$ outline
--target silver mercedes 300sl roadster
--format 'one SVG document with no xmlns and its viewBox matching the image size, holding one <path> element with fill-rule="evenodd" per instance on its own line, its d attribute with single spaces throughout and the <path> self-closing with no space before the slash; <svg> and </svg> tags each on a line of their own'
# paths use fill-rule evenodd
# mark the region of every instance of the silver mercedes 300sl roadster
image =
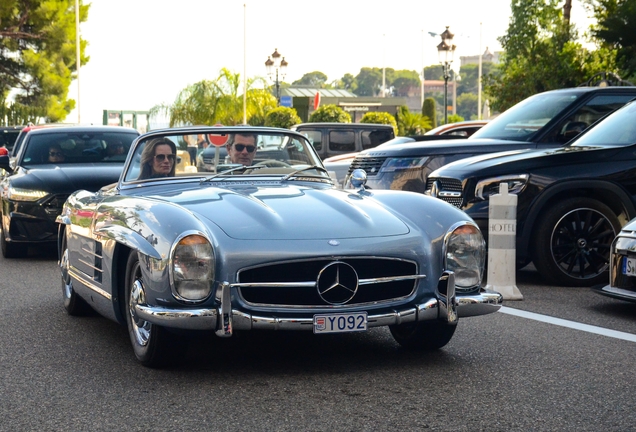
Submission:
<svg viewBox="0 0 636 432">
<path fill-rule="evenodd" d="M 65 309 L 72 315 L 82 315 L 90 309 L 127 326 L 136 358 L 146 366 L 161 366 L 180 359 L 188 342 L 183 330 L 209 330 L 224 338 L 245 330 L 305 330 L 318 334 L 365 331 L 376 326 L 388 326 L 396 341 L 406 348 L 437 349 L 451 341 L 459 318 L 497 312 L 502 302 L 501 294 L 481 288 L 485 254 L 482 233 L 465 213 L 438 199 L 409 192 L 365 189 L 365 171 L 359 170 L 353 176 L 354 190 L 339 190 L 304 135 L 284 129 L 245 127 L 188 127 L 154 131 L 139 137 L 132 145 L 120 181 L 97 192 L 77 191 L 68 198 L 59 217 L 59 260 Z M 202 173 L 185 150 L 192 137 L 216 150 L 215 163 Z"/>
</svg>

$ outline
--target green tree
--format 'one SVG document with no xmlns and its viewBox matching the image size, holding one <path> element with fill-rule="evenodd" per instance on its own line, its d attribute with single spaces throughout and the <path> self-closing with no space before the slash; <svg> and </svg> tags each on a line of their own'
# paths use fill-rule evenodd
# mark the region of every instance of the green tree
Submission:
<svg viewBox="0 0 636 432">
<path fill-rule="evenodd" d="M 410 70 L 398 70 L 393 74 L 393 78 L 390 84 L 393 90 L 393 95 L 397 97 L 408 97 L 413 89 L 420 89 L 421 81 L 418 72 Z"/>
<path fill-rule="evenodd" d="M 464 93 L 473 93 L 476 95 L 478 92 L 478 79 L 479 69 L 478 64 L 468 64 L 461 67 L 459 73 L 461 80 L 457 81 L 457 94 L 460 95 Z M 482 76 L 496 73 L 496 65 L 491 62 L 482 62 Z"/>
<path fill-rule="evenodd" d="M 191 125 L 213 125 L 219 123 L 225 125 L 235 125 L 243 123 L 243 95 L 239 93 L 242 83 L 240 75 L 223 68 L 216 80 L 204 80 L 189 86 L 180 92 L 172 105 L 159 105 L 151 108 L 150 115 L 164 114 L 169 116 L 170 126 Z M 265 83 L 261 78 L 247 80 L 246 109 L 249 124 L 260 125 L 264 123 L 267 112 L 277 106 L 275 97 L 265 90 L 251 88 L 257 83 L 262 87 Z"/>
<path fill-rule="evenodd" d="M 393 125 L 394 133 L 396 134 L 398 133 L 398 129 L 396 121 L 394 116 L 387 112 L 368 112 L 361 118 L 360 123 L 385 124 Z"/>
<path fill-rule="evenodd" d="M 339 89 L 343 89 L 351 92 L 356 94 L 357 88 L 357 82 L 355 77 L 351 73 L 347 73 L 339 80 L 337 80 L 332 84 L 333 88 Z"/>
<path fill-rule="evenodd" d="M 264 126 L 272 127 L 287 128 L 287 129 L 294 125 L 302 122 L 295 109 L 288 107 L 278 107 L 269 111 L 266 116 Z"/>
<path fill-rule="evenodd" d="M 328 122 L 347 123 L 351 123 L 351 116 L 345 111 L 341 108 L 334 104 L 327 105 L 323 105 L 313 112 L 309 118 L 309 122 Z"/>
<path fill-rule="evenodd" d="M 356 95 L 361 96 L 376 96 L 380 93 L 382 85 L 382 69 L 378 68 L 363 67 L 355 78 L 357 83 Z M 391 79 L 394 70 L 387 68 L 385 71 L 385 83 L 387 86 Z"/>
<path fill-rule="evenodd" d="M 602 71 L 601 66 L 583 46 L 575 41 L 577 34 L 569 24 L 563 20 L 558 0 L 513 0 L 511 6 L 512 13 L 507 33 L 499 39 L 506 53 L 500 68 L 500 76 L 488 75 L 484 78 L 484 90 L 491 102 L 492 110 L 501 111 L 534 94 L 548 90 L 566 87 L 574 87 L 584 82 L 595 73 Z"/>
<path fill-rule="evenodd" d="M 324 73 L 317 71 L 313 71 L 315 72 L 306 73 L 298 80 L 292 82 L 292 85 L 299 85 L 310 86 L 316 88 L 323 88 L 328 78 Z"/>
<path fill-rule="evenodd" d="M 473 93 L 463 93 L 457 97 L 457 114 L 464 118 L 473 119 L 477 119 L 478 107 L 478 96 Z"/>
<path fill-rule="evenodd" d="M 75 106 L 75 101 L 68 98 L 68 91 L 77 68 L 76 55 L 75 0 L 48 1 L 44 0 L 2 0 L 0 7 L 0 93 L 5 111 L 13 111 L 15 120 L 22 124 L 28 121 L 36 122 L 42 118 L 50 122 L 56 122 L 64 119 Z M 89 5 L 79 4 L 79 22 L 85 22 L 88 16 Z M 80 40 L 80 63 L 85 65 L 89 58 L 84 55 L 86 41 Z M 15 102 L 9 106 L 5 104 L 10 90 L 16 91 Z"/>
<path fill-rule="evenodd" d="M 597 18 L 597 24 L 592 27 L 592 34 L 603 44 L 605 48 L 614 51 L 616 55 L 616 59 L 620 70 L 619 74 L 624 77 L 633 79 L 636 75 L 636 35 L 634 31 L 636 27 L 636 2 L 624 0 L 587 0 L 587 3 L 593 8 L 595 17 Z"/>
<path fill-rule="evenodd" d="M 398 108 L 397 122 L 398 130 L 398 135 L 403 136 L 408 136 L 419 135 L 431 129 L 431 124 L 429 119 L 420 113 L 412 113 L 405 105 Z"/>
<path fill-rule="evenodd" d="M 434 99 L 430 97 L 426 97 L 424 101 L 422 109 L 422 116 L 428 118 L 430 122 L 431 128 L 437 127 L 436 103 Z"/>
</svg>

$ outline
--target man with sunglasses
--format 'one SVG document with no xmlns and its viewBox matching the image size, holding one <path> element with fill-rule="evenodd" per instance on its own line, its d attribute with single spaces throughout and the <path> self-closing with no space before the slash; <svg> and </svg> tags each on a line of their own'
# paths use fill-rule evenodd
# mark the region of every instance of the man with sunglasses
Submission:
<svg viewBox="0 0 636 432">
<path fill-rule="evenodd" d="M 228 136 L 228 141 L 226 145 L 228 153 L 231 163 L 242 164 L 246 166 L 251 166 L 255 156 L 256 152 L 257 135 L 253 134 L 232 134 Z"/>
</svg>

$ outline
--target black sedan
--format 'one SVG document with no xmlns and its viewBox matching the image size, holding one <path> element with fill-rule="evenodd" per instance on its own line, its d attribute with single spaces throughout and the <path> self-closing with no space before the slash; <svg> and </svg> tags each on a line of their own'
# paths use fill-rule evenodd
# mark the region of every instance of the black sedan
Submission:
<svg viewBox="0 0 636 432">
<path fill-rule="evenodd" d="M 499 192 L 501 183 L 506 183 L 509 192 L 518 195 L 516 235 L 516 255 L 520 265 L 533 262 L 537 269 L 548 282 L 562 285 L 577 286 L 588 286 L 606 282 L 610 256 L 610 246 L 623 225 L 636 216 L 636 102 L 632 102 L 612 114 L 564 147 L 547 150 L 521 150 L 477 156 L 452 163 L 433 172 L 428 179 L 428 192 L 464 210 L 484 232 L 489 231 L 489 198 Z"/>
<path fill-rule="evenodd" d="M 2 174 L 0 185 L 1 222 L 0 231 L 0 242 L 2 253 L 5 258 L 24 256 L 29 245 L 55 243 L 57 239 L 57 226 L 55 222 L 67 197 L 78 189 L 96 191 L 105 186 L 118 181 L 131 143 L 139 134 L 135 129 L 104 126 L 68 127 L 45 128 L 31 130 L 26 136 L 15 160 L 11 161 L 8 155 L 0 156 L 0 167 Z"/>
</svg>

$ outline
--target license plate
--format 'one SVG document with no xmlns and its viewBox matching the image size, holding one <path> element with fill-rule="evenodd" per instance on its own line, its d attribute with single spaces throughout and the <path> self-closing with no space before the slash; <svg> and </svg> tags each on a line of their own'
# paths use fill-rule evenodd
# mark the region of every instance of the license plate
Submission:
<svg viewBox="0 0 636 432">
<path fill-rule="evenodd" d="M 341 333 L 365 331 L 367 330 L 367 315 L 366 311 L 361 313 L 333 314 L 315 315 L 313 320 L 314 328 L 314 333 L 318 334 L 333 333 Z"/>
<path fill-rule="evenodd" d="M 636 276 L 636 260 L 635 258 L 623 257 L 622 273 L 625 275 L 632 276 Z"/>
</svg>

